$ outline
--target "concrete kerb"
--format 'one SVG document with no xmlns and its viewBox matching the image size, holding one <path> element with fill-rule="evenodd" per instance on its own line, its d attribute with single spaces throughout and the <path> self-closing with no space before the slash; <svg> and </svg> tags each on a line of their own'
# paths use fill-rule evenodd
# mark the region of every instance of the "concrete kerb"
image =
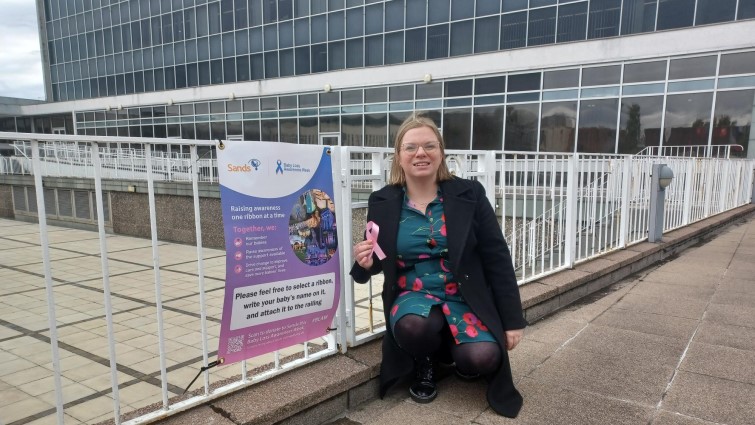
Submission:
<svg viewBox="0 0 755 425">
<path fill-rule="evenodd" d="M 313 364 L 252 386 L 203 406 L 164 419 L 161 424 L 206 423 L 265 424 L 316 424 L 329 421 L 378 396 L 378 378 L 381 340 L 377 340 L 349 350 L 346 355 L 337 354 Z M 755 205 L 747 205 L 731 211 L 723 213 L 686 227 L 665 234 L 661 243 L 655 244 L 644 242 L 578 265 L 572 270 L 566 270 L 525 285 L 520 290 L 527 320 L 532 322 L 674 255 L 713 236 L 717 231 L 755 212 Z"/>
</svg>

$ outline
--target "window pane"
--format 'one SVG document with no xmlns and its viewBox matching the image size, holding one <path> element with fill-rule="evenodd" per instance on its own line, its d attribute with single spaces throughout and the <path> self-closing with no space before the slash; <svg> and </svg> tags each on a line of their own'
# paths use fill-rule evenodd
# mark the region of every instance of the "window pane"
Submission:
<svg viewBox="0 0 755 425">
<path fill-rule="evenodd" d="M 281 77 L 294 75 L 294 49 L 286 49 L 279 52 L 280 69 L 280 73 L 279 73 Z"/>
<path fill-rule="evenodd" d="M 693 23 L 695 0 L 660 0 L 658 8 L 657 30 L 663 30 L 691 26 Z"/>
<path fill-rule="evenodd" d="M 364 146 L 375 147 L 388 147 L 387 130 L 387 114 L 366 114 L 364 117 Z"/>
<path fill-rule="evenodd" d="M 537 151 L 537 132 L 539 109 L 539 104 L 520 104 L 518 105 L 511 105 L 506 107 L 506 127 L 504 149 L 512 151 Z"/>
<path fill-rule="evenodd" d="M 406 62 L 420 61 L 425 59 L 425 47 L 427 44 L 425 38 L 425 28 L 419 28 L 407 31 L 406 34 L 405 46 L 406 50 Z"/>
<path fill-rule="evenodd" d="M 708 143 L 708 132 L 712 101 L 712 93 L 694 93 L 690 94 L 669 95 L 667 99 L 663 137 L 663 146 L 692 145 L 703 145 Z"/>
<path fill-rule="evenodd" d="M 382 35 L 373 36 L 365 38 L 365 65 L 368 66 L 383 65 L 383 44 Z"/>
<path fill-rule="evenodd" d="M 475 83 L 474 94 L 477 95 L 492 94 L 505 93 L 506 89 L 506 76 L 498 76 L 499 77 L 476 78 Z"/>
<path fill-rule="evenodd" d="M 403 62 L 403 49 L 404 47 L 403 32 L 398 32 L 394 33 L 386 34 L 384 39 L 385 45 L 385 64 L 394 64 Z"/>
<path fill-rule="evenodd" d="M 457 20 L 469 18 L 474 17 L 474 6 L 472 1 L 468 0 L 451 0 L 451 20 Z"/>
<path fill-rule="evenodd" d="M 616 133 L 616 125 L 618 109 L 618 99 L 602 99 L 596 100 L 582 101 L 580 108 L 577 152 L 615 153 Z"/>
<path fill-rule="evenodd" d="M 657 5 L 657 0 L 624 0 L 622 12 L 622 25 L 621 34 L 629 34 L 653 31 L 655 27 L 655 21 Z"/>
<path fill-rule="evenodd" d="M 334 70 L 343 69 L 345 66 L 345 45 L 343 41 L 336 41 L 328 44 L 328 52 L 329 70 Z"/>
<path fill-rule="evenodd" d="M 498 49 L 499 37 L 498 33 L 500 25 L 500 16 L 494 16 L 486 18 L 477 19 L 475 23 L 475 42 L 474 52 L 477 53 L 490 51 L 494 51 Z"/>
<path fill-rule="evenodd" d="M 327 71 L 328 62 L 327 61 L 327 44 L 319 44 L 311 46 L 311 58 L 312 72 L 323 72 Z"/>
<path fill-rule="evenodd" d="M 278 120 L 272 119 L 274 120 L 261 120 L 261 141 L 270 141 L 274 142 L 279 141 L 278 126 Z"/>
<path fill-rule="evenodd" d="M 448 57 L 449 27 L 448 23 L 434 26 L 428 28 L 427 41 L 427 59 L 431 59 Z"/>
<path fill-rule="evenodd" d="M 570 70 L 565 70 L 544 72 L 543 77 L 543 89 L 551 89 L 573 87 L 579 86 L 579 69 L 568 69 Z"/>
<path fill-rule="evenodd" d="M 344 24 L 344 14 L 342 10 L 341 11 L 328 14 L 328 40 L 339 40 L 344 38 L 344 31 L 345 33 Z"/>
<path fill-rule="evenodd" d="M 279 48 L 283 49 L 292 47 L 294 42 L 293 39 L 293 21 L 288 21 L 279 24 L 278 29 Z"/>
<path fill-rule="evenodd" d="M 493 107 L 475 108 L 473 119 L 473 130 L 472 149 L 489 150 L 501 150 L 503 147 L 503 133 L 504 111 L 504 106 L 495 106 Z"/>
<path fill-rule="evenodd" d="M 755 90 L 751 90 L 719 92 L 716 99 L 712 144 L 737 144 L 742 145 L 744 149 L 740 156 L 751 158 L 755 157 L 755 147 L 753 147 L 753 152 L 749 152 L 748 146 L 753 118 L 753 106 L 755 103 Z"/>
<path fill-rule="evenodd" d="M 555 40 L 556 7 L 550 7 L 548 8 L 531 10 L 529 18 L 528 35 L 528 44 L 529 46 L 553 43 Z"/>
<path fill-rule="evenodd" d="M 679 79 L 715 76 L 717 58 L 714 56 L 706 56 L 702 57 L 679 59 L 674 59 L 670 61 L 669 75 L 669 79 Z"/>
<path fill-rule="evenodd" d="M 590 10 L 588 34 L 588 39 L 608 37 L 619 35 L 620 14 L 621 0 L 592 0 L 590 3 Z"/>
<path fill-rule="evenodd" d="M 713 23 L 730 21 L 734 20 L 737 0 L 698 0 L 696 18 L 696 25 L 708 24 Z"/>
<path fill-rule="evenodd" d="M 298 122 L 296 118 L 291 119 L 280 119 L 280 129 L 281 133 L 280 137 L 280 141 L 285 143 L 289 143 L 298 144 Z"/>
<path fill-rule="evenodd" d="M 309 30 L 309 18 L 303 18 L 301 19 L 297 19 L 294 24 L 295 38 L 295 42 L 297 46 L 309 44 L 310 37 Z"/>
<path fill-rule="evenodd" d="M 473 53 L 473 48 L 472 44 L 473 36 L 473 21 L 465 21 L 461 22 L 458 22 L 451 24 L 451 44 L 450 48 L 451 56 L 463 55 Z"/>
<path fill-rule="evenodd" d="M 511 75 L 510 74 L 508 84 L 508 91 L 512 92 L 539 90 L 540 88 L 541 72 L 537 72 L 535 73 Z"/>
<path fill-rule="evenodd" d="M 746 52 L 744 53 L 738 53 L 722 55 L 719 72 L 720 75 L 729 75 L 738 74 L 755 73 L 755 52 Z"/>
<path fill-rule="evenodd" d="M 587 2 L 576 3 L 560 6 L 558 12 L 558 27 L 557 42 L 565 42 L 585 39 L 585 29 L 587 17 Z"/>
<path fill-rule="evenodd" d="M 520 12 L 511 14 L 503 15 L 501 21 L 501 41 L 500 43 L 501 49 L 509 49 L 526 46 L 527 36 L 527 12 Z"/>
<path fill-rule="evenodd" d="M 665 80 L 666 72 L 666 61 L 657 61 L 651 62 L 629 64 L 625 65 L 623 78 L 625 83 L 631 83 L 651 81 L 661 81 Z"/>
<path fill-rule="evenodd" d="M 466 108 L 462 109 L 447 109 L 443 111 L 443 135 L 446 149 L 470 149 L 471 113 L 471 109 Z"/>
<path fill-rule="evenodd" d="M 327 27 L 326 15 L 313 16 L 311 22 L 311 43 L 317 43 L 326 41 L 327 37 L 326 31 Z"/>
<path fill-rule="evenodd" d="M 541 134 L 539 150 L 543 152 L 572 152 L 574 148 L 575 131 L 576 125 L 577 101 L 543 103 L 542 108 L 541 128 L 540 133 Z"/>
<path fill-rule="evenodd" d="M 447 22 L 449 21 L 450 5 L 450 0 L 428 0 L 428 23 L 433 24 Z"/>
<path fill-rule="evenodd" d="M 278 65 L 278 51 L 268 52 L 264 54 L 265 72 L 265 78 L 274 78 L 279 76 Z"/>
<path fill-rule="evenodd" d="M 345 146 L 362 146 L 362 115 L 344 115 L 341 119 L 342 123 L 341 128 L 341 144 Z"/>
<path fill-rule="evenodd" d="M 385 2 L 385 32 L 404 29 L 404 0 L 393 0 Z"/>
<path fill-rule="evenodd" d="M 363 18 L 364 8 L 354 8 L 346 11 L 346 37 L 351 37 L 362 36 L 364 33 L 364 25 Z"/>
<path fill-rule="evenodd" d="M 424 26 L 426 23 L 426 12 L 427 2 L 424 0 L 407 0 L 406 5 L 407 12 L 406 15 L 406 27 L 411 28 L 419 26 Z"/>
<path fill-rule="evenodd" d="M 310 118 L 299 118 L 299 144 L 318 144 L 318 120 L 315 116 Z"/>
<path fill-rule="evenodd" d="M 346 45 L 346 64 L 347 68 L 351 68 L 360 67 L 364 66 L 363 47 L 363 38 L 357 38 L 359 39 L 347 40 Z"/>
<path fill-rule="evenodd" d="M 381 33 L 383 30 L 383 2 L 365 7 L 365 32 L 367 35 Z"/>
<path fill-rule="evenodd" d="M 582 85 L 585 86 L 604 85 L 613 84 L 618 84 L 620 80 L 621 66 L 619 65 L 612 65 L 614 66 L 592 67 L 583 69 L 582 76 Z"/>
<path fill-rule="evenodd" d="M 737 19 L 740 20 L 744 19 L 755 18 L 755 2 L 749 1 L 743 1 L 739 0 L 739 6 L 737 15 Z"/>
</svg>

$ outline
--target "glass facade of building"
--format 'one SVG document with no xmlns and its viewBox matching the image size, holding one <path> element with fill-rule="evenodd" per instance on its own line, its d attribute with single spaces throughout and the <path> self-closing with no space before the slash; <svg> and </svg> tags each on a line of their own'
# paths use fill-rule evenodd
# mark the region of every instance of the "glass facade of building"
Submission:
<svg viewBox="0 0 755 425">
<path fill-rule="evenodd" d="M 400 123 L 414 110 L 424 111 L 439 124 L 450 149 L 501 149 L 523 151 L 564 152 L 637 153 L 647 146 L 726 144 L 741 144 L 746 155 L 755 105 L 755 50 L 686 57 L 661 58 L 639 62 L 605 63 L 580 67 L 479 76 L 453 80 L 368 87 L 347 90 L 249 98 L 78 112 L 74 115 L 78 132 L 82 134 L 115 136 L 261 140 L 317 144 L 322 133 L 338 133 L 343 146 L 389 147 Z"/>
<path fill-rule="evenodd" d="M 263 79 L 435 59 L 548 44 L 618 36 L 755 18 L 755 0 L 446 0 L 163 0 L 44 0 L 44 18 L 47 40 L 52 100 L 59 101 L 103 97 Z"/>
</svg>

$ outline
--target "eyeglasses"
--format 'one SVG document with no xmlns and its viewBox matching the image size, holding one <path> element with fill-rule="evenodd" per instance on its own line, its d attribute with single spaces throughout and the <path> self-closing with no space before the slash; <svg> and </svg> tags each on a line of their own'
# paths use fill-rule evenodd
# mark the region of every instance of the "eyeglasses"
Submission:
<svg viewBox="0 0 755 425">
<path fill-rule="evenodd" d="M 406 144 L 402 145 L 401 150 L 408 153 L 412 154 L 417 152 L 421 146 L 426 153 L 431 153 L 436 151 L 439 147 L 439 143 L 435 142 L 431 142 L 424 145 Z"/>
</svg>

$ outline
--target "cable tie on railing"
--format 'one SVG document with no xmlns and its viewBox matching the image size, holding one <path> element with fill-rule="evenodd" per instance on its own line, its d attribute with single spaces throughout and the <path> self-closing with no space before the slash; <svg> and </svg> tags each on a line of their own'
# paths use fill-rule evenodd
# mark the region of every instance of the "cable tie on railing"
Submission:
<svg viewBox="0 0 755 425">
<path fill-rule="evenodd" d="M 182 394 L 182 395 L 186 393 L 188 390 L 199 377 L 200 375 L 206 371 L 223 363 L 224 363 L 224 358 L 219 358 L 218 360 L 211 362 L 206 366 L 202 366 L 197 374 L 192 381 L 191 381 Z"/>
<path fill-rule="evenodd" d="M 327 332 L 334 331 L 338 329 L 337 327 L 332 328 L 330 327 L 326 328 L 326 330 Z"/>
<path fill-rule="evenodd" d="M 220 138 L 216 139 L 218 140 L 218 147 L 221 151 L 222 150 L 226 147 L 225 146 L 223 142 Z"/>
</svg>

